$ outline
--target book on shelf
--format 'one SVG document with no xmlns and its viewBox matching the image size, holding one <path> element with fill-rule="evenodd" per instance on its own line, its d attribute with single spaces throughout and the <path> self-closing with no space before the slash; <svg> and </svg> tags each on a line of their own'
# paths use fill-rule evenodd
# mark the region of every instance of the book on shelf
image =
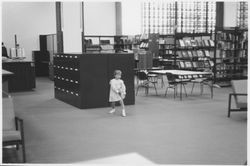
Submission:
<svg viewBox="0 0 250 166">
<path fill-rule="evenodd" d="M 183 61 L 179 61 L 180 68 L 185 68 L 185 65 Z"/>
<path fill-rule="evenodd" d="M 202 61 L 198 61 L 197 64 L 198 68 L 204 68 L 204 62 Z"/>
<path fill-rule="evenodd" d="M 207 50 L 203 51 L 205 52 L 205 56 L 208 57 L 210 57 L 210 52 Z"/>
<path fill-rule="evenodd" d="M 193 47 L 197 47 L 197 43 L 196 40 L 192 40 L 190 41 L 191 43 L 192 48 Z"/>
<path fill-rule="evenodd" d="M 193 57 L 198 57 L 197 51 L 195 50 L 193 51 L 192 52 Z"/>
<path fill-rule="evenodd" d="M 216 58 L 221 58 L 221 50 L 217 49 L 216 52 Z"/>
<path fill-rule="evenodd" d="M 202 40 L 196 40 L 197 46 L 199 47 L 203 47 L 203 45 Z"/>
<path fill-rule="evenodd" d="M 209 62 L 211 67 L 215 66 L 214 65 L 214 62 L 210 60 Z"/>
<path fill-rule="evenodd" d="M 179 41 L 179 45 L 182 47 L 185 47 L 185 45 L 184 41 L 180 39 Z"/>
<path fill-rule="evenodd" d="M 191 44 L 191 40 L 187 39 L 185 40 L 184 41 L 185 46 L 189 47 L 193 46 Z"/>
<path fill-rule="evenodd" d="M 165 42 L 163 38 L 160 38 L 159 40 L 159 44 L 165 44 Z"/>
<path fill-rule="evenodd" d="M 210 53 L 210 57 L 212 57 L 213 59 L 214 55 L 214 50 L 210 50 L 209 53 Z"/>
<path fill-rule="evenodd" d="M 210 46 L 209 41 L 210 40 L 203 40 L 203 43 L 205 47 L 209 47 Z"/>
<path fill-rule="evenodd" d="M 197 51 L 198 57 L 204 57 L 203 51 L 202 50 L 199 50 Z"/>
<path fill-rule="evenodd" d="M 193 57 L 192 52 L 193 51 L 187 51 L 189 58 L 192 58 Z"/>
<path fill-rule="evenodd" d="M 214 45 L 214 41 L 213 40 L 209 40 L 209 43 L 211 47 L 212 47 L 216 46 Z"/>
<path fill-rule="evenodd" d="M 192 68 L 192 64 L 191 61 L 185 61 L 185 67 L 188 68 Z"/>
<path fill-rule="evenodd" d="M 197 68 L 198 66 L 197 62 L 195 61 L 192 62 L 193 68 Z"/>
<path fill-rule="evenodd" d="M 182 52 L 183 51 L 178 51 L 176 52 L 179 58 L 182 58 L 183 57 Z"/>
<path fill-rule="evenodd" d="M 206 68 L 210 68 L 210 65 L 209 61 L 204 61 L 204 67 Z"/>
<path fill-rule="evenodd" d="M 187 51 L 182 51 L 182 54 L 183 58 L 189 58 Z"/>
</svg>

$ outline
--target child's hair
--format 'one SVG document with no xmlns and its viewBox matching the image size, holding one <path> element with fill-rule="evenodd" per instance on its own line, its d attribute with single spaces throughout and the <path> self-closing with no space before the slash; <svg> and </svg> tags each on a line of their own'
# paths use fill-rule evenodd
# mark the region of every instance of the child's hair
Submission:
<svg viewBox="0 0 250 166">
<path fill-rule="evenodd" d="M 118 74 L 121 75 L 122 74 L 121 70 L 115 70 L 114 72 L 114 76 Z"/>
</svg>

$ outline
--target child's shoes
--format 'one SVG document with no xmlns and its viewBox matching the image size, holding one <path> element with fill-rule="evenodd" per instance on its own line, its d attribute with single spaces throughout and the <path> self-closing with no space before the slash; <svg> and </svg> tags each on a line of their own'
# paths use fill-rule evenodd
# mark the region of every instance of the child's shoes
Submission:
<svg viewBox="0 0 250 166">
<path fill-rule="evenodd" d="M 124 109 L 122 111 L 122 116 L 125 117 L 126 117 L 126 113 Z"/>
<path fill-rule="evenodd" d="M 111 114 L 115 112 L 115 109 L 112 109 L 112 110 L 108 112 Z"/>
</svg>

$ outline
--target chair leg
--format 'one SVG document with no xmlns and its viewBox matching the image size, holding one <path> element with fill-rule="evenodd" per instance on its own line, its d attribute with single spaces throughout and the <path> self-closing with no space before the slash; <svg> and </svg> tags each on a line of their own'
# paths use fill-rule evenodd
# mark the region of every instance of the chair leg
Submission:
<svg viewBox="0 0 250 166">
<path fill-rule="evenodd" d="M 166 96 L 168 91 L 168 87 L 167 86 L 165 93 L 165 98 Z"/>
<path fill-rule="evenodd" d="M 174 85 L 174 99 L 175 99 L 177 92 L 176 91 L 176 87 Z"/>
<path fill-rule="evenodd" d="M 157 92 L 156 86 L 154 82 L 154 86 L 155 90 L 157 96 L 158 95 Z"/>
<path fill-rule="evenodd" d="M 16 144 L 16 150 L 19 150 L 19 144 Z"/>
<path fill-rule="evenodd" d="M 181 85 L 183 85 L 186 96 L 187 98 L 187 94 L 186 89 L 184 84 Z"/>
<path fill-rule="evenodd" d="M 211 92 L 211 98 L 213 98 L 213 83 L 212 81 L 210 86 Z"/>
<path fill-rule="evenodd" d="M 163 75 L 161 78 L 161 84 L 162 88 L 165 86 L 163 78 Z"/>
<path fill-rule="evenodd" d="M 140 86 L 138 85 L 136 93 L 136 97 L 138 93 L 138 91 Z"/>
<path fill-rule="evenodd" d="M 192 88 L 191 91 L 191 95 L 193 92 L 193 88 L 194 90 L 195 83 L 193 82 Z"/>
<path fill-rule="evenodd" d="M 231 109 L 231 94 L 229 94 L 228 108 L 228 119 L 230 117 Z"/>
<path fill-rule="evenodd" d="M 22 151 L 23 155 L 22 153 L 23 157 L 23 163 L 26 163 L 26 158 L 25 145 L 23 140 L 22 145 Z"/>
<path fill-rule="evenodd" d="M 204 94 L 203 93 L 203 88 L 204 90 L 203 85 L 203 83 L 200 83 L 200 88 L 201 92 L 200 90 L 200 95 Z"/>
<path fill-rule="evenodd" d="M 177 98 L 178 94 L 178 87 L 176 83 L 175 88 L 175 95 Z"/>
</svg>

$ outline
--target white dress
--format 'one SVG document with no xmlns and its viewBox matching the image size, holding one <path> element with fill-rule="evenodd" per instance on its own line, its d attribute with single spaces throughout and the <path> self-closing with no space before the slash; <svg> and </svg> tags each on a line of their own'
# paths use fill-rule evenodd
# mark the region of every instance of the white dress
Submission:
<svg viewBox="0 0 250 166">
<path fill-rule="evenodd" d="M 110 81 L 110 89 L 109 102 L 113 102 L 120 101 L 120 100 L 125 98 L 126 92 L 126 88 L 124 83 L 123 80 L 119 79 L 113 79 L 111 80 Z M 118 94 L 121 93 L 121 95 Z"/>
</svg>

